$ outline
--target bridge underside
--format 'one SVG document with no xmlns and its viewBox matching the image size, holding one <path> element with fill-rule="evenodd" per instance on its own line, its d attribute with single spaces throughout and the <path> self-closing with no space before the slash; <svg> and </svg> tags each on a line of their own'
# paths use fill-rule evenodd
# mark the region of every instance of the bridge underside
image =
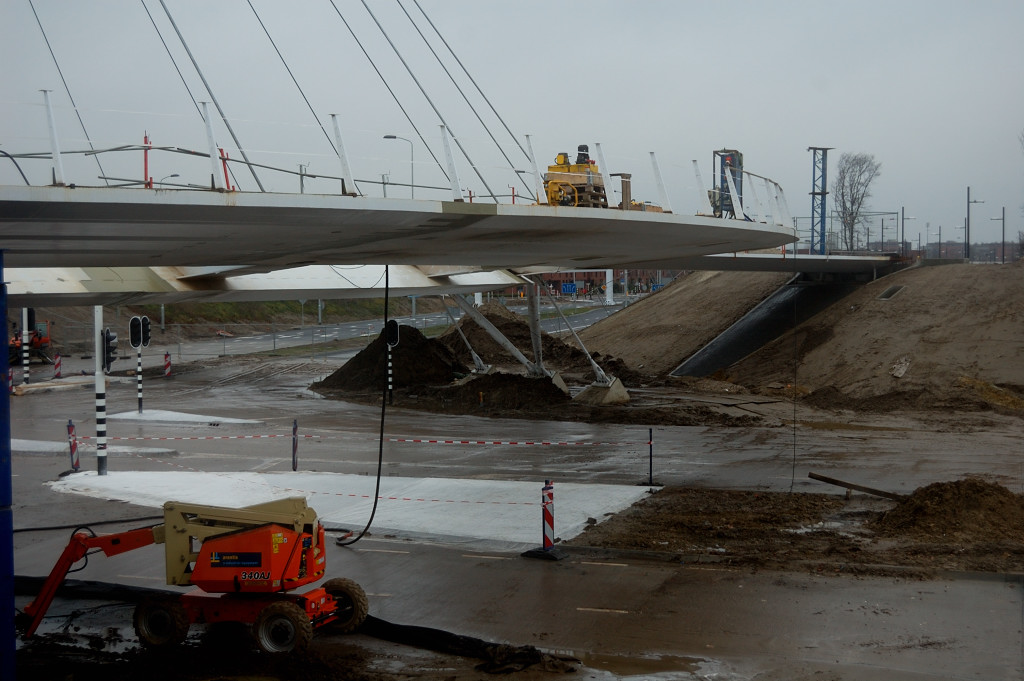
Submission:
<svg viewBox="0 0 1024 681">
<path fill-rule="evenodd" d="M 23 307 L 166 304 L 189 302 L 243 302 L 277 300 L 379 298 L 385 295 L 385 265 L 336 266 L 313 265 L 263 273 L 198 275 L 191 268 L 157 267 L 7 268 L 4 273 L 8 282 L 8 299 L 10 307 Z M 523 285 L 524 279 L 507 271 L 469 272 L 446 274 L 429 274 L 422 268 L 406 265 L 390 266 L 387 279 L 392 296 L 419 296 L 449 294 L 467 294 Z"/>
<path fill-rule="evenodd" d="M 791 230 L 775 224 L 653 212 L 531 205 L 490 204 L 322 195 L 267 194 L 96 188 L 0 186 L 0 223 L 6 267 L 61 267 L 154 266 L 235 267 L 240 274 L 317 264 L 330 265 L 384 264 L 473 266 L 486 270 L 526 267 L 596 269 L 624 267 L 678 269 L 685 259 L 703 255 L 779 247 L 795 240 Z"/>
</svg>

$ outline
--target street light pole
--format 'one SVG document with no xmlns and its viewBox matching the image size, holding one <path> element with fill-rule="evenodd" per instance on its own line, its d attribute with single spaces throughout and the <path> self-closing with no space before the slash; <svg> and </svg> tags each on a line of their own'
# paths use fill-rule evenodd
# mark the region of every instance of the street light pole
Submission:
<svg viewBox="0 0 1024 681">
<path fill-rule="evenodd" d="M 981 200 L 971 200 L 970 195 L 970 188 L 968 185 L 967 190 L 967 213 L 965 225 L 965 259 L 970 261 L 970 207 L 972 203 L 985 203 Z"/>
<path fill-rule="evenodd" d="M 412 141 L 406 138 L 391 134 L 383 136 L 384 139 L 397 139 L 405 141 L 410 144 L 410 198 L 414 198 L 414 146 Z"/>
<path fill-rule="evenodd" d="M 905 207 L 901 206 L 900 217 L 900 252 L 901 258 L 906 258 L 905 237 Z"/>
<path fill-rule="evenodd" d="M 1001 237 L 1001 263 L 1005 265 L 1005 249 L 1006 245 L 1005 238 L 1005 206 L 1003 206 L 1002 209 L 1001 217 L 998 218 L 994 217 L 990 218 L 990 220 L 1000 220 L 1002 224 Z"/>
</svg>

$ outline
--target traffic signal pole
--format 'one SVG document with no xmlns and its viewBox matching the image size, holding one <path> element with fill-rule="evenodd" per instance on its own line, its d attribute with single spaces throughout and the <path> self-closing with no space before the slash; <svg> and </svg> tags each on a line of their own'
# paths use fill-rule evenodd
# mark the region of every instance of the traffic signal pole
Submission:
<svg viewBox="0 0 1024 681">
<path fill-rule="evenodd" d="M 143 401 L 142 378 L 142 351 L 141 346 L 137 349 L 137 387 L 138 409 L 139 414 L 143 414 Z"/>
<path fill-rule="evenodd" d="M 95 341 L 94 362 L 96 412 L 97 474 L 103 476 L 107 474 L 106 410 L 105 377 L 105 329 L 103 325 L 103 306 L 94 306 L 94 337 Z"/>
<path fill-rule="evenodd" d="M 148 347 L 151 336 L 151 325 L 148 316 L 133 316 L 130 321 L 129 326 L 129 341 L 132 347 L 137 350 L 137 385 L 138 413 L 143 414 L 142 368 L 142 347 Z"/>
</svg>

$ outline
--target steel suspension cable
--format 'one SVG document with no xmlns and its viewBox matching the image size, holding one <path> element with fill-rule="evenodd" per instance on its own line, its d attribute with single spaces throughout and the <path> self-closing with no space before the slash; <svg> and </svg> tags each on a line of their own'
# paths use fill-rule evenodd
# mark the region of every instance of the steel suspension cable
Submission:
<svg viewBox="0 0 1024 681">
<path fill-rule="evenodd" d="M 515 165 L 504 150 L 465 93 L 419 27 L 400 0 L 396 0 L 399 6 L 450 80 L 499 151 L 509 165 L 510 169 L 515 170 Z M 520 173 L 515 173 L 526 189 L 528 195 L 535 200 L 532 189 Z"/>
<path fill-rule="evenodd" d="M 511 138 L 516 144 L 527 159 L 532 160 L 530 156 L 522 146 L 517 138 L 512 132 L 501 116 L 482 90 L 458 56 L 422 8 L 417 0 L 412 0 L 426 20 L 467 76 L 481 96 L 501 123 Z"/>
<path fill-rule="evenodd" d="M 90 148 L 93 149 L 93 145 L 83 120 L 59 64 L 34 5 L 33 0 L 29 0 L 29 4 L 35 18 L 42 34 L 45 43 L 50 53 L 63 85 L 71 103 Z M 106 178 L 106 174 L 97 156 L 94 156 L 99 169 L 101 178 L 103 178 L 106 185 L 109 186 L 109 182 Z"/>
<path fill-rule="evenodd" d="M 433 151 L 390 85 L 362 43 L 356 35 L 354 31 L 335 4 L 335 0 L 329 0 L 335 11 L 375 71 L 401 111 L 415 132 L 417 136 L 423 144 L 446 179 L 450 179 L 444 166 L 439 160 Z"/>
<path fill-rule="evenodd" d="M 236 146 L 242 155 L 245 163 L 261 192 L 266 192 L 263 186 L 250 162 L 245 150 L 238 139 L 226 115 L 221 107 L 183 36 L 166 5 L 164 0 L 159 0 L 162 7 L 192 63 L 203 84 L 220 114 L 225 125 Z"/>
<path fill-rule="evenodd" d="M 365 0 L 361 0 L 363 5 L 407 71 L 440 121 L 444 124 L 452 138 L 465 157 L 495 203 L 499 203 L 498 200 L 477 167 L 439 111 L 414 73 L 370 8 Z"/>
<path fill-rule="evenodd" d="M 299 92 L 317 123 L 324 134 L 335 153 L 337 154 L 337 149 L 316 113 L 303 90 L 268 30 L 252 4 L 251 0 L 247 0 L 252 12 L 263 29 L 275 51 Z"/>
<path fill-rule="evenodd" d="M 203 118 L 202 111 L 180 69 L 169 47 L 144 0 L 139 0 L 145 10 L 157 35 L 165 49 L 165 51 L 174 67 L 201 119 Z M 240 184 L 237 179 L 233 167 L 228 166 L 228 170 L 237 187 Z"/>
<path fill-rule="evenodd" d="M 146 4 L 144 0 L 140 1 L 150 20 L 158 37 L 163 45 L 168 56 L 197 111 L 202 118 L 202 111 L 180 69 L 170 49 Z"/>
</svg>

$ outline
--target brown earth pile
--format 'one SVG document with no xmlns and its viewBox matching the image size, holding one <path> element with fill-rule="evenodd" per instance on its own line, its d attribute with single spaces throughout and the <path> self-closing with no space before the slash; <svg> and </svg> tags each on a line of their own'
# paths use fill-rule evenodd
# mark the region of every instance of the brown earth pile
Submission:
<svg viewBox="0 0 1024 681">
<path fill-rule="evenodd" d="M 1024 261 L 1010 265 L 988 266 L 961 264 L 912 267 L 861 286 L 847 297 L 715 376 L 758 393 L 779 396 L 808 395 L 807 405 L 822 409 L 885 412 L 897 410 L 970 411 L 993 409 L 1012 414 L 1024 414 Z M 732 272 L 701 272 L 681 277 L 663 290 L 580 332 L 588 349 L 614 354 L 639 372 L 665 375 L 782 284 L 786 275 Z"/>
<path fill-rule="evenodd" d="M 1024 264 L 988 266 L 962 264 L 911 268 L 866 284 L 839 302 L 726 370 L 728 380 L 756 389 L 773 383 L 797 383 L 814 392 L 834 387 L 833 395 L 817 395 L 815 406 L 842 408 L 966 409 L 993 408 L 1019 412 L 1024 393 Z"/>
<path fill-rule="evenodd" d="M 468 373 L 468 368 L 457 359 L 444 345 L 426 337 L 417 328 L 403 325 L 399 329 L 399 343 L 391 351 L 394 387 L 399 388 L 428 385 L 446 385 L 459 376 Z M 322 381 L 311 385 L 312 389 L 328 391 L 337 390 L 381 390 L 387 386 L 388 368 L 388 349 L 383 332 L 363 350 Z"/>
<path fill-rule="evenodd" d="M 469 370 L 443 342 L 426 337 L 415 327 L 400 326 L 399 343 L 391 351 L 394 387 L 399 393 L 399 404 L 448 412 L 494 416 L 512 415 L 516 412 L 532 415 L 549 414 L 552 407 L 570 402 L 570 398 L 548 379 L 500 372 L 486 375 L 467 377 Z M 311 389 L 327 394 L 345 394 L 350 397 L 369 394 L 372 400 L 387 384 L 388 350 L 383 333 L 340 368 L 322 381 L 312 384 Z M 514 313 L 491 310 L 492 316 L 507 315 L 517 319 Z"/>
<path fill-rule="evenodd" d="M 454 328 L 438 339 L 427 339 L 415 328 L 401 326 L 399 344 L 393 352 L 395 379 L 394 405 L 442 413 L 603 423 L 640 423 L 648 426 L 659 425 L 695 426 L 700 425 L 747 426 L 760 424 L 761 418 L 748 414 L 727 414 L 700 402 L 663 407 L 656 399 L 652 405 L 636 399 L 630 405 L 596 407 L 576 404 L 549 379 L 524 376 L 522 368 L 476 323 L 464 317 L 460 324 L 484 361 L 496 367 L 492 374 L 465 376 L 469 371 L 450 344 L 466 349 Z M 378 338 L 325 380 L 311 385 L 311 389 L 329 396 L 364 402 L 377 400 L 386 380 L 387 349 L 382 337 Z M 545 368 L 556 370 L 568 385 L 588 384 L 594 380 L 592 370 L 584 352 L 544 333 Z M 518 315 L 495 303 L 488 303 L 482 308 L 488 319 L 522 347 L 530 347 L 528 324 Z M 619 378 L 626 385 L 636 377 L 620 360 L 595 355 L 595 359 L 609 375 Z"/>
<path fill-rule="evenodd" d="M 767 272 L 714 272 L 700 271 L 681 275 L 663 289 L 630 305 L 623 310 L 581 331 L 579 335 L 589 351 L 622 358 L 630 368 L 649 377 L 665 375 L 713 339 L 786 282 L 793 275 Z"/>
<path fill-rule="evenodd" d="M 533 359 L 531 334 L 527 321 L 497 302 L 489 301 L 479 308 L 480 312 L 529 359 Z M 548 334 L 541 332 L 542 360 L 545 365 L 563 371 L 589 371 L 590 365 L 586 354 L 578 348 Z M 500 365 L 518 365 L 517 361 L 488 334 L 484 329 L 468 316 L 463 316 L 457 323 L 479 357 L 487 364 Z M 457 330 L 450 328 L 437 338 L 463 363 L 471 365 L 472 359 L 469 351 Z"/>
<path fill-rule="evenodd" d="M 533 378 L 523 375 L 496 373 L 477 376 L 453 386 L 425 390 L 413 397 L 416 401 L 434 399 L 440 401 L 442 410 L 485 416 L 516 416 L 515 412 L 526 412 L 532 415 L 550 414 L 552 409 L 569 403 L 572 399 L 546 378 Z"/>
<path fill-rule="evenodd" d="M 908 566 L 923 577 L 937 570 L 966 570 L 1018 573 L 1024 569 L 1024 499 L 1001 486 L 970 478 L 961 481 L 937 483 L 920 488 L 901 502 L 859 497 L 848 500 L 836 495 L 720 490 L 668 487 L 589 529 L 566 544 L 609 549 L 655 551 L 685 562 L 710 562 L 788 570 L 843 571 L 870 574 L 901 574 Z"/>
<path fill-rule="evenodd" d="M 870 524 L 878 533 L 887 536 L 910 536 L 926 539 L 952 540 L 964 542 L 995 541 L 1009 541 L 1024 543 L 1024 498 L 1001 486 L 973 477 L 953 482 L 938 482 L 918 489 Z"/>
<path fill-rule="evenodd" d="M 668 487 L 636 503 L 629 509 L 604 522 L 587 528 L 583 534 L 568 543 L 579 545 L 663 551 L 687 554 L 716 553 L 741 547 L 771 551 L 783 540 L 788 539 L 788 530 L 819 522 L 824 516 L 841 508 L 844 504 L 840 497 L 823 494 L 785 494 L 747 491 Z"/>
</svg>

